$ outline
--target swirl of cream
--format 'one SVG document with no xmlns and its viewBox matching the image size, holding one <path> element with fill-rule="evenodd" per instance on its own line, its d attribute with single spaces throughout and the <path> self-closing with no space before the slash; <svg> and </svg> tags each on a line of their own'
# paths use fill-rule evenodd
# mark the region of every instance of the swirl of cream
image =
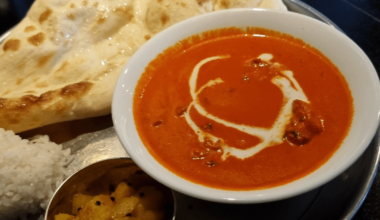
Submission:
<svg viewBox="0 0 380 220">
<path fill-rule="evenodd" d="M 212 61 L 220 59 L 226 59 L 230 56 L 214 56 L 202 60 L 195 66 L 189 79 L 190 93 L 193 100 L 190 104 L 187 111 L 184 115 L 187 122 L 194 132 L 198 135 L 198 139 L 200 142 L 204 142 L 206 138 L 214 142 L 220 141 L 224 144 L 221 145 L 223 152 L 222 159 L 224 160 L 230 156 L 234 156 L 240 159 L 244 159 L 253 156 L 265 148 L 283 143 L 283 132 L 288 122 L 292 116 L 292 104 L 295 99 L 301 100 L 305 102 L 309 102 L 301 87 L 293 76 L 293 72 L 288 70 L 280 72 L 283 75 L 278 75 L 272 78 L 271 82 L 281 90 L 283 94 L 283 105 L 272 127 L 269 129 L 229 122 L 207 112 L 201 105 L 198 96 L 205 88 L 213 86 L 217 84 L 223 83 L 223 79 L 218 78 L 209 81 L 197 90 L 197 81 L 200 68 L 205 64 Z M 193 106 L 197 110 L 199 114 L 225 126 L 233 128 L 250 135 L 258 137 L 261 141 L 259 144 L 246 149 L 239 149 L 225 144 L 222 138 L 219 138 L 205 132 L 196 125 L 190 116 L 190 110 Z M 258 58 L 266 62 L 271 63 L 270 61 L 274 56 L 270 54 L 261 54 Z M 280 65 L 276 63 L 272 65 Z"/>
</svg>

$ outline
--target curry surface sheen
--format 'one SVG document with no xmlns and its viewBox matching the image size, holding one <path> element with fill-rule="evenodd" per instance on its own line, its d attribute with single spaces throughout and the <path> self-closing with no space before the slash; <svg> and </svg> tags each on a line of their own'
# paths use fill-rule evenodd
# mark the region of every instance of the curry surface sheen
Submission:
<svg viewBox="0 0 380 220">
<path fill-rule="evenodd" d="M 300 178 L 314 171 L 329 159 L 338 148 L 347 134 L 352 121 L 353 111 L 353 101 L 347 83 L 337 68 L 318 51 L 300 40 L 284 34 L 259 28 L 249 28 L 245 30 L 229 28 L 207 32 L 184 40 L 165 51 L 149 64 L 139 81 L 134 94 L 134 114 L 137 130 L 144 144 L 155 159 L 173 173 L 195 183 L 215 188 L 230 190 L 245 190 L 262 189 L 282 185 Z M 250 157 L 241 160 L 232 155 L 222 160 L 223 144 L 239 149 L 245 149 L 257 145 L 261 142 L 260 138 L 248 134 L 210 119 L 201 114 L 193 107 L 188 107 L 193 101 L 190 92 L 189 79 L 195 66 L 202 60 L 216 56 L 227 56 L 228 58 L 212 60 L 201 66 L 196 84 L 197 90 L 210 81 L 219 78 L 222 82 L 204 88 L 197 96 L 198 102 L 208 113 L 226 121 L 240 125 L 253 126 L 266 129 L 276 126 L 275 122 L 284 103 L 284 94 L 271 80 L 276 80 L 282 70 L 292 71 L 294 79 L 299 83 L 310 104 L 323 119 L 324 131 L 302 146 L 293 145 L 285 140 L 280 144 L 267 147 Z M 193 122 L 204 132 L 224 140 L 218 143 L 207 140 L 200 141 L 197 134 L 189 125 L 184 116 L 185 112 L 189 114 Z M 262 67 L 253 60 L 263 54 L 270 54 L 274 57 Z"/>
</svg>

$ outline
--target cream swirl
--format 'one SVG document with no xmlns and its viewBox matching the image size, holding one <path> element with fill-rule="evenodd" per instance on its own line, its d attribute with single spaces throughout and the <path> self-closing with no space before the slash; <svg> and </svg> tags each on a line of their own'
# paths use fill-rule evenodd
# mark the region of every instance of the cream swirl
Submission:
<svg viewBox="0 0 380 220">
<path fill-rule="evenodd" d="M 227 59 L 231 56 L 216 56 L 207 58 L 200 61 L 194 68 L 189 79 L 190 93 L 193 99 L 188 108 L 188 110 L 184 115 L 187 122 L 194 132 L 198 135 L 198 139 L 200 142 L 204 142 L 206 138 L 214 142 L 218 141 L 222 143 L 221 145 L 223 152 L 222 159 L 224 160 L 230 156 L 234 156 L 240 159 L 244 159 L 253 156 L 265 148 L 283 143 L 283 133 L 287 124 L 292 116 L 292 104 L 295 99 L 301 100 L 305 102 L 309 102 L 301 87 L 293 76 L 293 72 L 289 70 L 279 72 L 282 74 L 274 76 L 270 81 L 281 90 L 283 94 L 283 104 L 277 117 L 271 128 L 264 128 L 235 123 L 227 121 L 207 112 L 200 103 L 198 96 L 204 89 L 224 82 L 222 79 L 218 78 L 209 81 L 197 90 L 197 81 L 200 68 L 205 64 L 212 61 L 220 59 Z M 228 145 L 220 138 L 205 132 L 201 128 L 195 124 L 190 115 L 190 111 L 193 106 L 197 110 L 199 114 L 225 126 L 229 127 L 259 138 L 261 142 L 256 145 L 246 149 L 239 149 Z M 270 62 L 274 56 L 270 54 L 261 54 L 258 58 L 266 62 L 275 66 L 280 66 L 280 64 Z"/>
</svg>

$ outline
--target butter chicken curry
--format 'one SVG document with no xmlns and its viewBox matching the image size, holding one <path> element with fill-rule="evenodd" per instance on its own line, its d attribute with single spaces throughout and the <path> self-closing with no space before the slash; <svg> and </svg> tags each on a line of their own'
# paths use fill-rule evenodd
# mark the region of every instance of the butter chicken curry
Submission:
<svg viewBox="0 0 380 220">
<path fill-rule="evenodd" d="M 230 190 L 244 190 L 263 189 L 282 185 L 298 179 L 314 171 L 328 160 L 339 147 L 349 131 L 353 115 L 353 100 L 345 79 L 334 64 L 320 52 L 301 40 L 285 34 L 260 28 L 248 28 L 244 30 L 237 28 L 227 28 L 207 32 L 186 39 L 169 48 L 155 58 L 146 68 L 137 85 L 134 96 L 134 118 L 138 132 L 144 144 L 155 159 L 165 167 L 177 175 L 195 183 L 215 188 Z"/>
</svg>

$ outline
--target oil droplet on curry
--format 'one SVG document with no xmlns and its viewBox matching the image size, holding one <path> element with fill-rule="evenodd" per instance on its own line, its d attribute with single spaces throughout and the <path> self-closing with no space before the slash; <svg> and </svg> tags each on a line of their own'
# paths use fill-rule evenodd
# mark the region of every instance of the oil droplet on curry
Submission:
<svg viewBox="0 0 380 220">
<path fill-rule="evenodd" d="M 328 160 L 339 147 L 346 136 L 351 125 L 353 114 L 353 101 L 348 85 L 339 70 L 320 52 L 304 42 L 289 35 L 260 28 L 248 28 L 244 30 L 236 28 L 227 28 L 207 32 L 186 39 L 169 48 L 159 55 L 147 66 L 136 87 L 133 105 L 136 127 L 143 142 L 153 157 L 165 167 L 177 175 L 195 183 L 214 188 L 230 190 L 244 190 L 263 189 L 282 185 L 301 178 L 314 171 Z"/>
</svg>

